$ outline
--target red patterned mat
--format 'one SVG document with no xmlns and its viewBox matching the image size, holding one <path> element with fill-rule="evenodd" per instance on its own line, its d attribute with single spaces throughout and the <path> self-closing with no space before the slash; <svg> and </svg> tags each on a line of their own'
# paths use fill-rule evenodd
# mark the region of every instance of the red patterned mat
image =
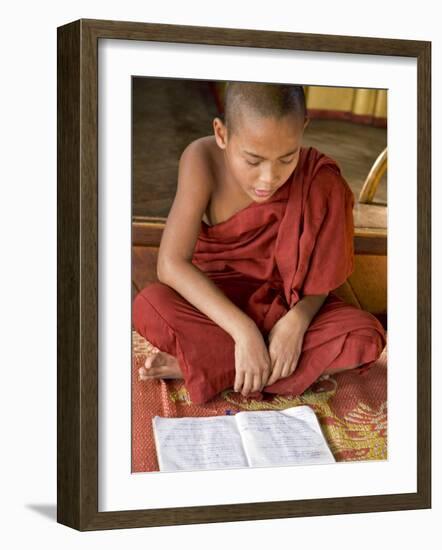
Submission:
<svg viewBox="0 0 442 550">
<path fill-rule="evenodd" d="M 282 396 L 265 394 L 266 398 L 260 401 L 245 398 L 232 390 L 227 390 L 205 405 L 192 404 L 182 380 L 158 380 L 138 381 L 138 369 L 144 364 L 147 354 L 157 351 L 150 343 L 133 331 L 132 392 L 132 472 L 159 471 L 153 436 L 151 419 L 156 415 L 166 417 L 194 417 L 226 415 L 246 410 L 279 410 L 299 405 L 310 405 L 314 410 L 336 461 L 387 460 L 387 353 L 385 349 L 379 359 L 367 369 L 356 369 L 332 375 L 318 381 L 300 396 Z"/>
</svg>

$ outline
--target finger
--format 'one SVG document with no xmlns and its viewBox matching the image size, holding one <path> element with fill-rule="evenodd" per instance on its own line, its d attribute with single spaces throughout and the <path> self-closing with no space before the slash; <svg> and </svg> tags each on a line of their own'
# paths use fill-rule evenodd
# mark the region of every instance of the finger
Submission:
<svg viewBox="0 0 442 550">
<path fill-rule="evenodd" d="M 267 384 L 267 381 L 269 377 L 266 373 L 263 373 L 261 377 L 260 376 L 259 391 L 262 391 L 263 387 Z"/>
<path fill-rule="evenodd" d="M 273 370 L 274 369 L 270 370 L 269 375 L 266 380 L 265 383 L 266 386 L 270 384 L 272 379 L 273 374 Z"/>
<path fill-rule="evenodd" d="M 244 372 L 236 372 L 234 386 L 234 391 L 236 392 L 240 392 L 243 386 L 244 380 Z"/>
<path fill-rule="evenodd" d="M 281 378 L 283 378 L 288 377 L 291 373 L 291 366 L 293 365 L 294 361 L 285 361 L 287 362 L 283 363 L 281 370 Z"/>
<path fill-rule="evenodd" d="M 253 378 L 252 392 L 253 391 L 261 391 L 262 387 L 262 378 L 259 374 L 255 374 Z"/>
<path fill-rule="evenodd" d="M 269 378 L 267 382 L 267 384 L 273 380 L 274 381 L 279 372 L 279 359 L 280 358 L 276 357 L 275 358 L 272 362 L 270 367 L 271 369 Z"/>
<path fill-rule="evenodd" d="M 276 364 L 275 364 L 270 377 L 266 385 L 270 385 L 272 384 L 280 378 L 280 373 L 281 369 L 279 361 L 277 361 Z"/>
<path fill-rule="evenodd" d="M 271 385 L 276 381 L 277 377 L 273 375 L 273 371 L 272 373 L 272 376 L 268 379 L 265 385 L 266 387 Z"/>
<path fill-rule="evenodd" d="M 287 363 L 287 374 L 284 376 L 289 376 L 294 373 L 298 365 L 300 355 L 298 354 L 299 355 L 295 355 L 292 360 Z"/>
<path fill-rule="evenodd" d="M 269 376 L 262 377 L 261 380 L 261 384 L 259 390 L 260 391 L 261 391 L 265 388 L 264 387 L 268 385 L 268 381 L 270 374 L 269 372 Z"/>
<path fill-rule="evenodd" d="M 267 369 L 262 372 L 261 381 L 261 389 L 266 385 L 267 385 L 269 379 L 272 373 L 272 371 L 270 365 Z"/>
<path fill-rule="evenodd" d="M 241 393 L 243 394 L 241 395 L 247 396 L 250 392 L 252 385 L 252 381 L 253 379 L 251 374 L 246 372 L 244 380 L 244 384 Z"/>
</svg>

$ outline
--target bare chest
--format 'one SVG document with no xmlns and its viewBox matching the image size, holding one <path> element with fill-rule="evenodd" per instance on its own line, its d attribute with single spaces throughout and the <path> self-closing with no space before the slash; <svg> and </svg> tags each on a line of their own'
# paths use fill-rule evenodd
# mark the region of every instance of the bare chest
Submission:
<svg viewBox="0 0 442 550">
<path fill-rule="evenodd" d="M 210 156 L 213 178 L 211 187 L 212 191 L 207 207 L 202 218 L 203 222 L 210 226 L 217 225 L 226 221 L 248 206 L 254 201 L 241 190 L 236 187 L 226 173 L 222 157 L 214 141 L 213 135 L 208 142 L 208 147 L 210 151 Z"/>
<path fill-rule="evenodd" d="M 212 226 L 222 223 L 228 220 L 236 214 L 254 202 L 254 201 L 246 197 L 246 200 L 233 195 L 224 193 L 224 196 L 220 194 L 214 193 L 211 198 L 202 219 L 207 225 Z"/>
</svg>

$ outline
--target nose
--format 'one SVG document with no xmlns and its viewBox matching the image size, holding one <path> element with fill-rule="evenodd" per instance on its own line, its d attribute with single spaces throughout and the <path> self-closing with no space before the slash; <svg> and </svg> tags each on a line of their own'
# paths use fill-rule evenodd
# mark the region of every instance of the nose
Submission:
<svg viewBox="0 0 442 550">
<path fill-rule="evenodd" d="M 263 169 L 263 170 L 260 175 L 260 185 L 264 188 L 271 188 L 275 186 L 279 180 L 279 175 L 275 170 L 269 169 Z"/>
</svg>

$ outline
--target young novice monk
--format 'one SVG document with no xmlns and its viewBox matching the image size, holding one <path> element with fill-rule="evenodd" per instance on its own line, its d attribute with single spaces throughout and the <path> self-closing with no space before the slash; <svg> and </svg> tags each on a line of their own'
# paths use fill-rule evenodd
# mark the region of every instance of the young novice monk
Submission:
<svg viewBox="0 0 442 550">
<path fill-rule="evenodd" d="M 161 351 L 149 358 L 139 372 L 141 380 L 156 378 L 183 378 L 192 402 L 203 404 L 228 387 L 248 397 L 262 398 L 262 392 L 297 395 L 303 392 L 322 375 L 361 366 L 377 359 L 386 343 L 384 328 L 374 316 L 344 302 L 333 293 L 353 271 L 353 195 L 335 162 L 315 149 L 301 147 L 303 132 L 307 124 L 304 94 L 302 86 L 234 82 L 228 84 L 225 97 L 224 122 L 218 117 L 213 120 L 214 135 L 198 139 L 186 147 L 180 159 L 177 192 L 162 236 L 157 265 L 158 282 L 151 283 L 136 296 L 133 305 L 133 322 L 135 330 Z"/>
</svg>

